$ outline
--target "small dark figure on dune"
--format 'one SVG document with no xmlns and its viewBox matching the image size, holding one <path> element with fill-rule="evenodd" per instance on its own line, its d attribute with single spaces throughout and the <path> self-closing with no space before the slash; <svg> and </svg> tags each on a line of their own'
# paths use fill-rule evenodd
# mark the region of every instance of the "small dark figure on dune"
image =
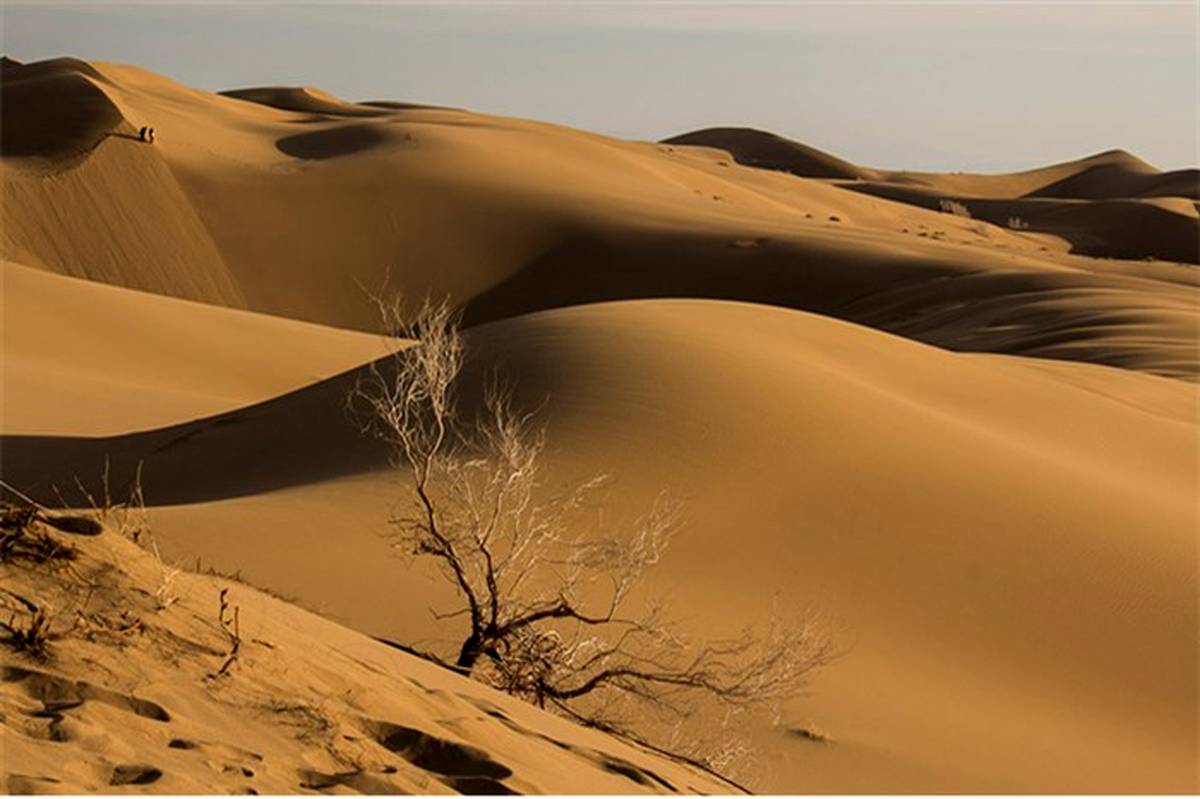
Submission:
<svg viewBox="0 0 1200 799">
<path fill-rule="evenodd" d="M 153 143 L 155 138 L 155 133 L 153 127 L 144 126 L 139 129 L 139 140 L 148 143 Z"/>
</svg>

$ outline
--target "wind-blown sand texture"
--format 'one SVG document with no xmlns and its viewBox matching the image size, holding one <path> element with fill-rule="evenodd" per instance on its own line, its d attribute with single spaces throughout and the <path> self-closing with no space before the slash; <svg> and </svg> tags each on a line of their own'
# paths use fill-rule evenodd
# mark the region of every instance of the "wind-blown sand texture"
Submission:
<svg viewBox="0 0 1200 799">
<path fill-rule="evenodd" d="M 79 608 L 79 579 L 98 586 L 49 665 L 6 658 L 0 672 L 5 789 L 12 793 L 313 793 L 466 794 L 565 793 L 584 789 L 605 793 L 730 792 L 729 784 L 574 725 L 234 581 L 173 571 L 113 531 L 83 544 L 69 572 L 20 575 L 4 586 L 68 611 Z M 238 658 L 230 660 L 231 640 L 218 621 L 222 599 L 238 614 Z"/>
<path fill-rule="evenodd" d="M 764 720 L 754 735 L 763 757 L 746 780 L 752 790 L 804 792 L 1187 792 L 1197 790 L 1198 329 L 1196 171 L 1164 173 L 1119 150 L 1015 175 L 936 175 L 864 168 L 768 133 L 732 128 L 698 131 L 658 143 L 622 141 L 553 125 L 404 103 L 354 104 L 312 89 L 277 87 L 209 95 L 130 66 L 63 60 L 3 67 L 3 479 L 43 502 L 78 499 L 74 477 L 92 488 L 105 467 L 118 488 L 141 466 L 155 539 L 166 561 L 211 566 L 291 597 L 331 622 L 233 584 L 246 623 L 276 648 L 252 647 L 228 686 L 202 679 L 214 660 L 216 578 L 182 575 L 184 601 L 161 613 L 139 606 L 151 627 L 201 647 L 138 694 L 185 720 L 188 730 L 165 732 L 142 719 L 127 752 L 87 748 L 130 715 L 99 699 L 60 713 L 67 741 L 38 741 L 36 670 L 127 697 L 135 667 L 154 672 L 164 653 L 139 642 L 132 666 L 93 643 L 66 643 L 60 672 L 6 656 L 6 719 L 4 737 L 9 790 L 101 790 L 119 764 L 146 764 L 164 772 L 146 791 L 236 791 L 251 768 L 266 791 L 463 789 L 379 745 L 378 722 L 409 726 L 505 766 L 508 790 L 616 792 L 668 789 L 604 766 L 612 756 L 681 790 L 728 791 L 701 774 L 552 718 L 360 635 L 412 642 L 453 637 L 427 610 L 449 598 L 427 569 L 406 570 L 380 535 L 399 490 L 384 451 L 358 433 L 342 407 L 356 371 L 383 351 L 363 287 L 449 295 L 465 306 L 471 350 L 465 394 L 494 366 L 511 376 L 522 404 L 546 403 L 552 474 L 614 474 L 613 515 L 633 513 L 663 487 L 688 498 L 688 524 L 652 581 L 675 598 L 694 633 L 733 632 L 771 605 L 820 606 L 837 625 L 845 651 L 773 727 Z M 273 701 L 316 707 L 350 742 L 333 754 L 222 692 L 266 692 Z M 86 558 L 120 564 L 119 580 L 153 594 L 157 562 L 109 533 L 87 542 Z M 173 735 L 205 743 L 196 764 L 166 745 Z M 971 217 L 940 212 L 942 200 L 966 205 Z M 135 140 L 147 123 L 158 131 L 153 146 Z"/>
</svg>

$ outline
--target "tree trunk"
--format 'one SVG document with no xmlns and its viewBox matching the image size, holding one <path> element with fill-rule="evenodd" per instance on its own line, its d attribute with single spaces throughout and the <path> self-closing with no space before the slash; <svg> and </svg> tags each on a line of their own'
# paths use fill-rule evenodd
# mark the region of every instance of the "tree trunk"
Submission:
<svg viewBox="0 0 1200 799">
<path fill-rule="evenodd" d="M 482 653 L 482 641 L 480 635 L 473 634 L 464 641 L 455 666 L 469 674 L 473 670 L 474 666 Z"/>
</svg>

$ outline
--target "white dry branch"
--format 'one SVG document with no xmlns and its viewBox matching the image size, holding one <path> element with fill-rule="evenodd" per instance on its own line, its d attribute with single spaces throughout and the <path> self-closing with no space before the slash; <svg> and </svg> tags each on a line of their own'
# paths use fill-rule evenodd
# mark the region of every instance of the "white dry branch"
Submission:
<svg viewBox="0 0 1200 799">
<path fill-rule="evenodd" d="M 485 387 L 481 411 L 472 420 L 460 416 L 455 390 L 466 349 L 457 314 L 448 303 L 424 302 L 408 320 L 401 301 L 375 298 L 392 355 L 367 366 L 347 400 L 363 431 L 387 443 L 395 466 L 404 473 L 408 503 L 390 519 L 394 546 L 411 557 L 431 558 L 457 594 L 459 607 L 438 617 L 466 624 L 460 644 L 443 664 L 588 725 L 623 734 L 671 755 L 710 767 L 726 767 L 741 754 L 742 740 L 731 733 L 730 721 L 749 709 L 774 708 L 801 691 L 811 673 L 834 657 L 832 641 L 814 617 L 777 614 L 765 631 L 748 629 L 735 639 L 696 643 L 680 633 L 662 604 L 643 598 L 642 579 L 663 558 L 683 519 L 683 504 L 663 492 L 629 528 L 613 532 L 598 522 L 594 507 L 608 482 L 603 476 L 582 481 L 557 494 L 548 494 L 541 474 L 547 434 L 533 412 L 518 411 L 511 392 L 495 377 Z M 707 741 L 695 730 L 671 737 L 705 705 L 725 709 L 716 741 Z"/>
</svg>

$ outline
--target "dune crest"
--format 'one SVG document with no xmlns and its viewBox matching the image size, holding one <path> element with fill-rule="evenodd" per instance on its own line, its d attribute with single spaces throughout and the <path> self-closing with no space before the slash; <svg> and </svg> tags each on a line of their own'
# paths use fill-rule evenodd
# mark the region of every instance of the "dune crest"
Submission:
<svg viewBox="0 0 1200 799">
<path fill-rule="evenodd" d="M 283 110 L 337 116 L 364 117 L 374 117 L 386 114 L 385 110 L 366 107 L 345 101 L 333 95 L 311 87 L 284 87 L 263 87 L 229 90 L 220 93 L 224 96 L 256 103 Z"/>
<path fill-rule="evenodd" d="M 23 65 L 8 59 L 0 73 L 0 103 L 5 111 L 0 117 L 0 141 L 4 158 L 31 158 L 62 160 L 79 157 L 92 149 L 106 137 L 115 133 L 129 135 L 137 133 L 124 119 L 119 109 L 98 84 L 102 79 L 98 72 L 85 62 L 70 57 Z"/>
<path fill-rule="evenodd" d="M 853 180 L 874 179 L 878 173 L 855 165 L 827 153 L 769 132 L 746 128 L 723 127 L 699 130 L 664 139 L 664 143 L 712 147 L 729 152 L 739 164 L 787 172 L 802 177 Z"/>
</svg>

